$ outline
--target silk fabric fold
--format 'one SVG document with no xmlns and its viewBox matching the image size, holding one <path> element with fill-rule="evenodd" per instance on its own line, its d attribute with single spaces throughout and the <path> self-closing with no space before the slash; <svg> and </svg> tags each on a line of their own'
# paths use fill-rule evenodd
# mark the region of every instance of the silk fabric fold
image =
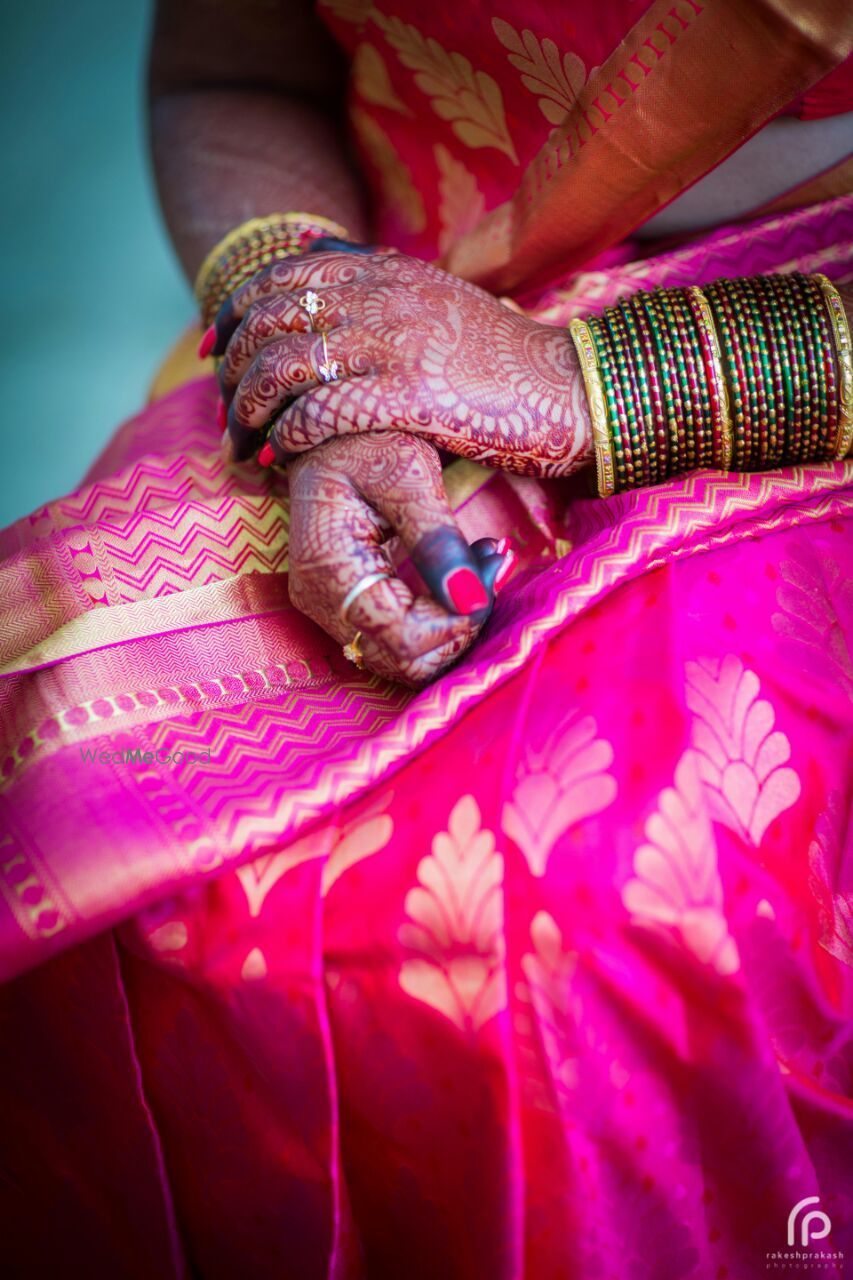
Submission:
<svg viewBox="0 0 853 1280">
<path fill-rule="evenodd" d="M 80 488 L 0 534 L 0 1081 L 9 1106 L 0 1125 L 2 1249 L 10 1274 L 312 1278 L 683 1278 L 765 1277 L 797 1203 L 813 1195 L 833 1226 L 824 1248 L 853 1257 L 851 1030 L 853 907 L 849 835 L 853 604 L 850 583 L 853 463 L 825 464 L 749 476 L 708 472 L 601 503 L 578 481 L 539 484 L 456 462 L 445 478 L 467 537 L 512 535 L 522 559 L 478 646 L 442 680 L 416 695 L 359 672 L 287 602 L 287 490 L 282 476 L 221 462 L 213 379 L 201 367 L 119 430 Z M 839 282 L 853 277 L 853 198 L 847 196 L 711 233 L 665 252 L 635 256 L 630 243 L 535 293 L 535 314 L 556 325 L 638 289 L 772 270 L 822 271 Z M 446 115 L 439 184 L 412 184 L 423 205 L 422 243 L 446 250 L 447 208 L 479 207 L 454 126 L 510 167 L 523 150 L 516 107 L 499 116 L 485 75 L 452 46 L 357 2 L 338 0 L 326 7 L 375 52 L 353 54 L 354 77 L 405 124 L 413 109 L 391 57 L 432 59 L 414 90 L 432 101 L 459 81 L 492 108 L 488 118 Z M 530 96 L 528 18 L 497 28 L 519 94 Z M 381 210 L 388 226 L 412 203 L 403 175 Z M 830 44 L 816 34 L 807 63 L 824 65 Z M 845 1262 L 829 1257 L 811 1275 L 843 1276 Z M 580 74 L 563 51 L 562 75 Z"/>
</svg>

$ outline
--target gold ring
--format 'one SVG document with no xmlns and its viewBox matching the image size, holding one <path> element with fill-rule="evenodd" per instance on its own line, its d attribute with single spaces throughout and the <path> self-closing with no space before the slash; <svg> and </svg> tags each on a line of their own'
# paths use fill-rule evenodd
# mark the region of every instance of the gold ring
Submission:
<svg viewBox="0 0 853 1280">
<path fill-rule="evenodd" d="M 345 658 L 353 663 L 360 670 L 364 669 L 364 659 L 361 648 L 362 632 L 357 631 L 350 642 L 343 646 L 343 653 Z"/>
</svg>

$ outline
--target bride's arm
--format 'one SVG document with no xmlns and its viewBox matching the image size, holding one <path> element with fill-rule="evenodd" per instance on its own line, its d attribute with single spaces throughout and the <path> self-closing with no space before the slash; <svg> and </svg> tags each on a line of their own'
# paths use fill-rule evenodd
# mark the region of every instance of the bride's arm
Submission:
<svg viewBox="0 0 853 1280">
<path fill-rule="evenodd" d="M 150 126 L 156 180 L 165 217 L 181 263 L 191 281 L 213 245 L 247 218 L 291 211 L 307 212 L 342 224 L 355 242 L 366 238 L 361 188 L 347 151 L 343 104 L 346 75 L 338 51 L 316 17 L 311 0 L 274 4 L 263 0 L 159 0 L 150 60 Z M 343 644 L 361 633 L 365 665 L 382 675 L 416 685 L 434 677 L 474 642 L 497 590 L 512 569 L 513 553 L 487 538 L 470 548 L 458 530 L 442 485 L 438 455 L 430 445 L 387 432 L 381 438 L 344 439 L 301 457 L 291 476 L 290 589 L 294 604 Z M 382 547 L 391 533 L 399 535 L 432 595 L 416 597 L 392 569 Z"/>
<path fill-rule="evenodd" d="M 262 0 L 159 0 L 152 39 L 149 75 L 151 145 L 158 191 L 168 228 L 185 271 L 192 280 L 206 254 L 229 230 L 251 217 L 295 210 L 322 215 L 346 226 L 354 240 L 364 239 L 365 223 L 360 183 L 348 156 L 343 111 L 345 72 L 339 52 L 316 16 L 311 0 L 294 0 L 275 6 Z"/>
</svg>

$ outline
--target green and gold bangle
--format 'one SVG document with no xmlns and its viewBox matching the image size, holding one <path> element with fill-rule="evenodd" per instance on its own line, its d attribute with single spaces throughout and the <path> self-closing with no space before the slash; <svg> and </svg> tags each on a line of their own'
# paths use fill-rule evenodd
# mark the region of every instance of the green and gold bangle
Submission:
<svg viewBox="0 0 853 1280">
<path fill-rule="evenodd" d="M 661 318 L 660 312 L 651 294 L 643 292 L 636 295 L 631 299 L 634 309 L 645 317 L 658 355 L 660 366 L 660 379 L 663 390 L 669 442 L 669 468 L 667 474 L 687 471 L 686 440 L 681 411 L 680 395 L 678 396 L 673 352 Z"/>
<path fill-rule="evenodd" d="M 838 425 L 836 439 L 834 443 L 834 458 L 841 459 L 846 458 L 853 448 L 853 346 L 849 324 L 842 299 L 836 288 L 825 275 L 818 274 L 814 277 L 823 294 L 833 330 L 838 373 Z"/>
<path fill-rule="evenodd" d="M 569 327 L 578 356 L 590 411 L 596 467 L 598 492 L 601 497 L 610 497 L 615 491 L 614 462 L 601 374 L 597 360 L 595 347 L 587 324 L 579 319 L 573 319 Z"/>
<path fill-rule="evenodd" d="M 622 412 L 627 423 L 635 465 L 645 485 L 652 483 L 652 470 L 642 417 L 643 407 L 639 373 L 634 362 L 626 325 L 618 308 L 608 307 L 603 313 L 612 356 L 616 365 L 618 381 L 617 395 L 621 390 Z"/>
<path fill-rule="evenodd" d="M 635 486 L 636 480 L 634 464 L 626 423 L 620 415 L 620 408 L 617 404 L 615 383 L 616 371 L 611 361 L 606 334 L 601 319 L 589 316 L 587 323 L 595 350 L 597 363 L 601 373 L 607 410 L 608 426 L 613 444 L 615 483 L 615 491 L 620 492 Z"/>
<path fill-rule="evenodd" d="M 708 286 L 640 292 L 605 309 L 602 316 L 572 323 L 572 334 L 582 360 L 593 425 L 600 493 L 611 493 L 659 482 L 672 474 L 710 465 L 748 471 L 845 456 L 853 449 L 853 346 L 843 300 L 826 277 L 795 274 L 716 281 Z"/>
</svg>

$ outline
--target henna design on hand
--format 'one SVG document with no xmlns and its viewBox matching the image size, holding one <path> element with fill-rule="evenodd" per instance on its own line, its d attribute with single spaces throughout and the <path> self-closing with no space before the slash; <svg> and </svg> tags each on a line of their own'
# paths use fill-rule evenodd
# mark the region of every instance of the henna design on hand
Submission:
<svg viewBox="0 0 853 1280">
<path fill-rule="evenodd" d="M 279 412 L 270 441 L 278 459 L 312 448 L 335 435 L 389 429 L 416 434 L 451 452 L 522 474 L 545 476 L 567 475 L 590 462 L 593 455 L 588 409 L 574 347 L 566 331 L 541 324 L 505 306 L 484 291 L 433 266 L 399 254 L 352 255 L 321 253 L 272 265 L 234 295 L 234 319 L 262 301 L 265 308 L 234 332 L 234 351 L 229 347 L 229 377 L 236 376 L 251 356 L 252 326 L 259 330 L 257 353 L 242 376 L 235 400 L 234 427 L 259 424 L 276 399 L 271 383 L 280 380 Z M 328 343 L 348 374 L 340 382 L 319 386 L 317 377 L 296 376 L 289 361 L 304 359 L 303 334 L 292 332 L 267 343 L 268 327 L 283 324 L 298 291 L 310 286 L 327 299 Z M 241 449 L 252 446 L 241 436 Z"/>
<path fill-rule="evenodd" d="M 364 659 L 370 670 L 394 680 L 417 686 L 435 677 L 471 646 L 487 616 L 493 597 L 493 585 L 507 561 L 490 538 L 470 549 L 456 526 L 443 486 L 438 455 L 432 446 L 412 435 L 386 432 L 334 439 L 295 460 L 290 469 L 290 595 L 294 604 L 343 645 L 361 630 Z M 416 597 L 392 569 L 387 550 L 389 536 L 399 536 L 434 595 Z M 461 595 L 466 582 L 471 595 L 465 603 L 480 606 L 466 615 L 454 610 L 454 579 L 459 574 L 472 576 L 482 594 L 475 599 L 471 579 L 463 575 Z M 340 608 L 351 588 L 364 578 L 375 573 L 391 574 L 359 594 L 344 618 Z"/>
</svg>

